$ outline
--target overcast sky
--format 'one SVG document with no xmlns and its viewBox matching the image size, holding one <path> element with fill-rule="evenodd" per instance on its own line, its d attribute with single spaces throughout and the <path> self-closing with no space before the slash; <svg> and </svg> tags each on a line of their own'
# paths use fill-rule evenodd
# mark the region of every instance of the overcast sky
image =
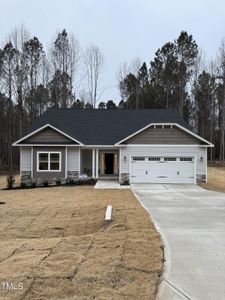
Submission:
<svg viewBox="0 0 225 300">
<path fill-rule="evenodd" d="M 214 57 L 216 53 L 221 41 L 225 36 L 225 2 L 221 0 L 169 0 L 74 0 L 40 0 L 36 1 L 28 0 L 0 0 L 0 41 L 5 41 L 5 37 L 18 25 L 24 24 L 31 34 L 37 36 L 43 44 L 46 49 L 55 36 L 56 32 L 66 28 L 68 32 L 73 32 L 79 41 L 82 47 L 85 47 L 91 42 L 98 45 L 104 55 L 105 60 L 102 87 L 105 90 L 102 95 L 102 100 L 107 100 L 111 99 L 116 100 L 120 98 L 116 80 L 116 75 L 119 65 L 125 61 L 129 62 L 133 58 L 137 56 L 148 63 L 153 59 L 155 51 L 167 41 L 172 41 L 177 38 L 181 30 L 185 30 L 192 34 L 200 47 L 204 50 L 208 58 Z"/>
</svg>

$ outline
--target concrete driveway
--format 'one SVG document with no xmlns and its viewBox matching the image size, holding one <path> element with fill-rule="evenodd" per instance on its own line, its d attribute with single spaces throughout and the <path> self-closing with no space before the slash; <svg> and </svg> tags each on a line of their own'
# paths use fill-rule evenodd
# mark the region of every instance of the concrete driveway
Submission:
<svg viewBox="0 0 225 300">
<path fill-rule="evenodd" d="M 188 299 L 211 300 L 225 300 L 225 193 L 211 192 L 194 185 L 144 184 L 135 184 L 131 187 L 141 203 L 149 212 L 157 228 L 161 233 L 165 247 L 165 253 L 166 259 L 164 277 L 158 296 L 159 299 L 166 300 Z"/>
</svg>

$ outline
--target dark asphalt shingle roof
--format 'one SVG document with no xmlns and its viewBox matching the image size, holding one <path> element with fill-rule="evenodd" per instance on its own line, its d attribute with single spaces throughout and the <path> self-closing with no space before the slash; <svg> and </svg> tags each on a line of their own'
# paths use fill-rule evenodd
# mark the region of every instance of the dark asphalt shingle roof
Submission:
<svg viewBox="0 0 225 300">
<path fill-rule="evenodd" d="M 176 110 L 170 109 L 156 109 L 134 110 L 117 109 L 113 110 L 83 109 L 62 109 L 50 108 L 38 119 L 29 132 L 38 129 L 46 124 L 50 124 L 86 145 L 112 145 L 151 123 L 177 123 L 184 127 L 190 129 L 187 123 L 181 118 Z"/>
</svg>

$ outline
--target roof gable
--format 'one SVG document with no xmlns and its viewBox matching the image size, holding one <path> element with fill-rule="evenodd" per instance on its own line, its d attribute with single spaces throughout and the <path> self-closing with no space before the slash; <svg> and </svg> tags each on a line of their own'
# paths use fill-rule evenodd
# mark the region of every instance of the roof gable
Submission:
<svg viewBox="0 0 225 300">
<path fill-rule="evenodd" d="M 58 145 L 62 144 L 63 145 L 67 144 L 76 145 L 80 145 L 80 143 L 76 140 L 65 133 L 50 125 L 51 124 L 46 124 L 46 125 L 32 132 L 26 136 L 14 143 L 16 145 L 22 145 L 26 144 L 33 145 L 33 144 L 38 145 L 42 144 L 43 145 Z"/>
<path fill-rule="evenodd" d="M 144 130 L 132 137 L 127 140 L 124 141 L 125 144 L 200 144 L 201 142 L 197 139 L 186 132 L 174 126 L 166 125 L 168 126 L 153 126 L 152 124 L 152 126 Z"/>
<path fill-rule="evenodd" d="M 156 145 L 160 144 L 177 145 L 194 145 L 198 144 L 200 145 L 213 145 L 206 140 L 195 134 L 186 128 L 185 128 L 178 124 L 174 123 L 165 123 L 163 124 L 157 123 L 153 124 L 150 124 L 147 126 L 118 142 L 117 145 L 124 144 L 151 144 Z"/>
</svg>

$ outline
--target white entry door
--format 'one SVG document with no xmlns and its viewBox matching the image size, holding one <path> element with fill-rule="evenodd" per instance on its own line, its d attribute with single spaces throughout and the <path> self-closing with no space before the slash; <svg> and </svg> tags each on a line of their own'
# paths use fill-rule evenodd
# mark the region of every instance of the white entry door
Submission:
<svg viewBox="0 0 225 300">
<path fill-rule="evenodd" d="M 130 171 L 131 169 L 130 179 L 131 183 L 196 183 L 195 165 L 195 161 L 194 157 L 175 157 L 167 156 L 163 157 L 151 156 L 132 156 L 131 159 L 131 164 Z"/>
</svg>

